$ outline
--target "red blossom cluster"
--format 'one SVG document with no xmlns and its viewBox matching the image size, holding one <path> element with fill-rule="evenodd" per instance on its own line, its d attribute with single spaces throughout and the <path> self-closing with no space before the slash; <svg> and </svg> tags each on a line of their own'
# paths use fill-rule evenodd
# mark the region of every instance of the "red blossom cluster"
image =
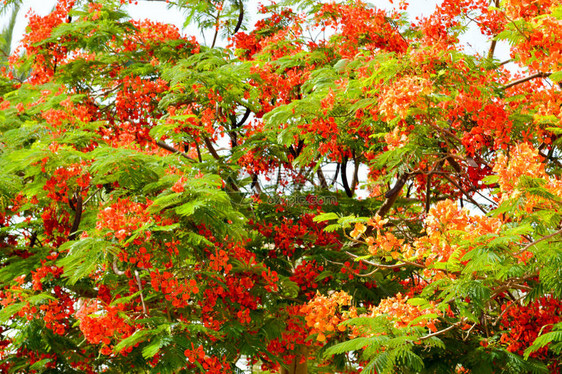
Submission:
<svg viewBox="0 0 562 374">
<path fill-rule="evenodd" d="M 501 337 L 501 343 L 506 344 L 509 351 L 523 354 L 524 350 L 530 346 L 538 336 L 547 333 L 552 330 L 553 325 L 562 321 L 562 303 L 558 300 L 552 297 L 542 297 L 526 305 L 522 305 L 514 302 L 509 302 L 502 305 L 502 318 L 500 322 L 506 331 Z M 548 346 L 544 346 L 530 355 L 533 357 L 545 357 L 549 355 L 548 350 Z"/>
<path fill-rule="evenodd" d="M 115 342 L 123 339 L 133 334 L 138 329 L 124 319 L 119 315 L 129 308 L 124 304 L 118 304 L 114 306 L 108 305 L 102 305 L 96 300 L 90 300 L 83 303 L 76 313 L 76 317 L 79 322 L 79 327 L 87 341 L 93 344 L 101 344 L 100 353 L 106 355 L 114 355 L 113 347 Z M 133 349 L 133 347 L 129 347 L 122 350 L 120 354 L 125 355 Z"/>
</svg>

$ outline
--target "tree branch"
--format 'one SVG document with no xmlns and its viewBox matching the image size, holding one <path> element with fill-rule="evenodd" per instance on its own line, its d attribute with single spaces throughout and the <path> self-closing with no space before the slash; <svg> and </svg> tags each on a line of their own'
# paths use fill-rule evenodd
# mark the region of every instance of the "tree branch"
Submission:
<svg viewBox="0 0 562 374">
<path fill-rule="evenodd" d="M 208 149 L 211 154 L 216 160 L 220 160 L 220 156 L 218 155 L 211 142 L 209 139 L 210 138 L 205 137 L 204 140 L 205 143 Z"/>
<path fill-rule="evenodd" d="M 239 30 L 241 28 L 244 17 L 244 9 L 242 0 L 237 1 L 237 2 L 240 8 L 240 10 L 237 23 L 233 31 L 233 35 L 237 33 Z"/>
<path fill-rule="evenodd" d="M 166 143 L 162 141 L 157 141 L 156 144 L 161 148 L 173 153 L 179 154 L 181 156 L 187 159 L 192 162 L 196 162 L 197 161 L 193 159 L 183 152 Z"/>
<path fill-rule="evenodd" d="M 542 237 L 542 238 L 528 244 L 519 251 L 513 255 L 515 256 L 519 255 L 523 253 L 529 249 L 531 247 L 541 242 L 549 239 L 558 235 L 562 234 L 562 229 L 561 229 L 547 236 Z"/>
<path fill-rule="evenodd" d="M 139 287 L 141 301 L 144 315 L 147 315 L 147 309 L 144 301 L 142 284 L 140 278 L 139 274 L 137 270 L 134 271 L 134 272 L 138 287 Z"/>
<path fill-rule="evenodd" d="M 75 207 L 75 214 L 73 224 L 68 237 L 69 240 L 75 240 L 76 238 L 81 219 L 83 207 L 83 201 L 82 196 L 81 196 L 79 191 L 78 190 L 75 194 L 75 198 L 76 202 Z"/>
<path fill-rule="evenodd" d="M 332 180 L 330 184 L 333 186 L 336 183 L 338 174 L 339 174 L 340 168 L 340 163 L 337 163 L 335 172 L 333 176 Z"/>
<path fill-rule="evenodd" d="M 385 193 L 385 201 L 378 210 L 376 214 L 383 218 L 388 212 L 398 197 L 400 192 L 407 181 L 410 175 L 407 173 L 399 177 L 394 187 Z"/>
<path fill-rule="evenodd" d="M 125 272 L 120 270 L 117 265 L 117 257 L 114 257 L 114 259 L 112 263 L 112 268 L 116 275 L 124 275 L 125 273 Z"/>
<path fill-rule="evenodd" d="M 328 185 L 322 170 L 321 166 L 319 166 L 317 170 L 317 174 L 320 182 L 321 187 L 325 189 L 328 189 Z"/>
<path fill-rule="evenodd" d="M 533 79 L 538 78 L 546 78 L 552 74 L 550 73 L 539 72 L 527 77 L 516 80 L 507 84 L 502 87 L 503 90 L 507 89 L 519 84 L 524 83 Z"/>
<path fill-rule="evenodd" d="M 346 169 L 348 160 L 348 158 L 344 156 L 342 159 L 341 167 L 340 172 L 341 172 L 342 184 L 343 186 L 347 196 L 351 198 L 353 195 L 353 191 L 350 189 L 347 177 Z"/>
<path fill-rule="evenodd" d="M 358 159 L 356 156 L 356 155 L 355 151 L 353 151 L 354 171 L 351 187 L 351 191 L 354 193 L 358 183 L 358 174 L 360 163 L 359 165 Z"/>
<path fill-rule="evenodd" d="M 262 193 L 262 192 L 257 175 L 256 174 L 252 174 L 252 180 L 251 187 L 255 189 L 258 194 L 261 195 Z"/>
</svg>

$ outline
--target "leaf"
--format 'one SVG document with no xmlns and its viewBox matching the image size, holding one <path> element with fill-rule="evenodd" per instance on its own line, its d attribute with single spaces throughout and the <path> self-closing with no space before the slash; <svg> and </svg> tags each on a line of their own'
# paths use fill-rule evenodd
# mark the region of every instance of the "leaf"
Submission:
<svg viewBox="0 0 562 374">
<path fill-rule="evenodd" d="M 12 304 L 4 307 L 0 312 L 0 322 L 2 323 L 6 323 L 13 315 L 17 313 L 26 306 L 26 302 L 20 302 L 18 303 Z"/>
<path fill-rule="evenodd" d="M 142 329 L 144 330 L 138 330 L 130 336 L 120 341 L 114 348 L 114 352 L 120 352 L 124 349 L 130 347 L 147 340 L 149 336 L 153 335 L 154 331 Z"/>
<path fill-rule="evenodd" d="M 337 213 L 329 212 L 327 213 L 323 213 L 316 216 L 313 219 L 314 222 L 322 222 L 330 220 L 338 219 L 340 218 Z"/>
<path fill-rule="evenodd" d="M 552 331 L 537 337 L 534 341 L 532 345 L 527 348 L 524 353 L 525 360 L 529 358 L 530 354 L 554 342 L 562 342 L 562 330 L 555 330 L 557 331 Z"/>
<path fill-rule="evenodd" d="M 158 337 L 154 339 L 153 339 L 151 343 L 143 348 L 142 352 L 142 356 L 146 359 L 150 359 L 155 356 L 163 345 L 164 344 L 164 340 L 162 338 Z"/>
<path fill-rule="evenodd" d="M 52 361 L 52 359 L 51 358 L 47 358 L 45 359 L 39 360 L 29 367 L 29 369 L 34 370 L 39 370 L 44 369 L 46 364 Z"/>
<path fill-rule="evenodd" d="M 325 357 L 328 358 L 334 355 L 348 352 L 361 350 L 372 342 L 372 338 L 361 337 L 357 338 L 337 344 L 327 349 L 324 354 Z"/>
<path fill-rule="evenodd" d="M 62 248 L 68 250 L 67 256 L 61 258 L 57 261 L 57 265 L 65 268 L 64 277 L 68 278 L 68 283 L 73 286 L 80 280 L 87 277 L 99 268 L 105 261 L 107 254 L 117 255 L 117 250 L 112 244 L 101 238 L 92 237 L 88 237 L 72 242 L 66 243 Z"/>
<path fill-rule="evenodd" d="M 553 73 L 547 78 L 554 82 L 558 82 L 562 81 L 562 71 L 558 71 L 558 72 Z"/>
</svg>

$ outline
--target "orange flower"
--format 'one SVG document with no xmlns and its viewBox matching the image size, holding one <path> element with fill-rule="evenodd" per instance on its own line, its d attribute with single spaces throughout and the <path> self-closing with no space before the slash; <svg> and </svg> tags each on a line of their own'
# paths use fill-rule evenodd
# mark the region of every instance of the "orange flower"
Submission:
<svg viewBox="0 0 562 374">
<path fill-rule="evenodd" d="M 360 237 L 366 231 L 366 227 L 364 224 L 357 222 L 354 229 L 350 234 L 350 236 L 356 239 Z"/>
</svg>

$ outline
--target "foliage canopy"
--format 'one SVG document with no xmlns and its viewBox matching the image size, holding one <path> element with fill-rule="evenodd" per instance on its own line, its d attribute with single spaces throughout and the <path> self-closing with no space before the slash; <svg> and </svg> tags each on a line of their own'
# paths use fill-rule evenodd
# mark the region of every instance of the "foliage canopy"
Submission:
<svg viewBox="0 0 562 374">
<path fill-rule="evenodd" d="M 556 0 L 444 0 L 432 15 L 409 22 L 405 3 L 391 13 L 356 0 L 343 2 L 287 1 L 260 7 L 261 19 L 250 27 L 244 0 L 178 0 L 169 4 L 184 12 L 187 22 L 215 35 L 206 46 L 165 23 L 132 20 L 126 13 L 126 0 L 60 0 L 48 16 L 29 15 L 29 26 L 20 47 L 3 64 L 0 88 L 0 366 L 2 372 L 72 373 L 81 372 L 221 373 L 238 372 L 241 361 L 265 371 L 289 373 L 528 373 L 559 372 L 562 347 L 562 244 L 560 135 L 562 131 L 562 6 Z M 485 56 L 467 53 L 458 39 L 471 23 L 477 26 L 491 47 Z M 502 62 L 494 59 L 497 42 L 509 42 L 512 59 Z M 20 3 L 4 0 L 4 9 Z M 217 47 L 222 37 L 229 46 Z"/>
</svg>

